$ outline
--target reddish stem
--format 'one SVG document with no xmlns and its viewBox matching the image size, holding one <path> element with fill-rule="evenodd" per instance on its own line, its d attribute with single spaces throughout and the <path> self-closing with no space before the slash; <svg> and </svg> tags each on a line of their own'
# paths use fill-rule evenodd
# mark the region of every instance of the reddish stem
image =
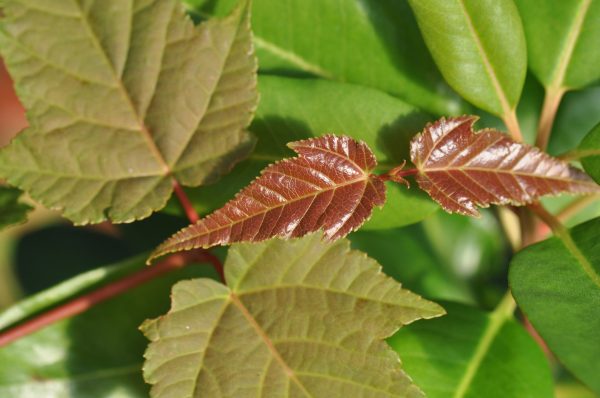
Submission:
<svg viewBox="0 0 600 398">
<path fill-rule="evenodd" d="M 185 192 L 179 183 L 173 178 L 173 188 L 176 195 L 187 217 L 192 224 L 196 223 L 200 219 L 192 204 Z"/>
<path fill-rule="evenodd" d="M 136 287 L 159 276 L 178 269 L 193 261 L 209 262 L 216 266 L 215 261 L 220 265 L 220 261 L 211 254 L 205 251 L 194 251 L 172 255 L 151 267 L 147 267 L 133 274 L 127 276 L 74 299 L 55 308 L 39 315 L 0 334 L 0 348 L 22 337 L 26 336 L 60 320 L 79 314 L 100 303 Z"/>
<path fill-rule="evenodd" d="M 407 169 L 403 169 L 406 163 L 405 160 L 402 164 L 379 176 L 383 181 L 393 181 L 404 184 L 408 187 L 410 187 L 409 182 L 403 178 L 409 176 L 415 175 L 419 172 L 417 168 Z"/>
</svg>

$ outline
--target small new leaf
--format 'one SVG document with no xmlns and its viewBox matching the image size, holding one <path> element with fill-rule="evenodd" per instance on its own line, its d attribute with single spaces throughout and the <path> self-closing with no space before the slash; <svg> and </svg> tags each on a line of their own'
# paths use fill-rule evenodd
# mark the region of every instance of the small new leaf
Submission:
<svg viewBox="0 0 600 398">
<path fill-rule="evenodd" d="M 375 397 L 423 397 L 422 393 L 402 370 L 397 356 L 384 341 L 402 326 L 419 319 L 440 316 L 445 312 L 441 307 L 401 288 L 399 284 L 381 272 L 377 263 L 360 252 L 351 251 L 349 241 L 325 242 L 319 232 L 297 239 L 285 241 L 276 239 L 258 244 L 242 244 L 231 247 L 225 266 L 228 287 L 206 278 L 176 283 L 172 295 L 172 307 L 167 315 L 144 323 L 142 329 L 151 342 L 145 354 L 144 377 L 152 385 L 151 396 L 155 398 L 178 397 Z"/>
<path fill-rule="evenodd" d="M 244 129 L 249 123 L 257 103 L 256 78 L 256 61 L 253 53 L 248 0 L 244 0 L 230 16 L 221 20 L 211 20 L 195 28 L 179 0 L 105 0 L 101 1 L 61 0 L 46 2 L 11 0 L 2 2 L 4 15 L 0 24 L 0 47 L 20 98 L 28 111 L 30 127 L 0 151 L 0 175 L 48 207 L 64 211 L 65 216 L 78 224 L 94 223 L 109 219 L 114 222 L 126 222 L 145 217 L 164 206 L 171 193 L 174 178 L 184 185 L 196 186 L 215 181 L 251 150 L 254 141 Z"/>
<path fill-rule="evenodd" d="M 256 242 L 275 237 L 298 237 L 320 229 L 324 230 L 326 239 L 334 239 L 342 237 L 361 226 L 370 216 L 374 206 L 382 206 L 385 201 L 385 185 L 379 177 L 369 173 L 377 164 L 374 154 L 366 144 L 345 136 L 328 136 L 293 142 L 288 145 L 300 156 L 283 160 L 264 169 L 259 177 L 221 208 L 195 224 L 180 231 L 157 248 L 150 259 L 172 252 L 244 241 Z"/>
<path fill-rule="evenodd" d="M 418 134 L 411 142 L 411 158 L 418 170 L 416 179 L 420 187 L 424 190 L 448 212 L 474 216 L 480 215 L 477 206 L 487 207 L 491 204 L 503 205 L 507 204 L 522 205 L 533 202 L 543 195 L 564 193 L 587 194 L 600 192 L 600 187 L 584 172 L 531 146 L 516 142 L 501 132 L 490 129 L 485 129 L 476 134 L 472 129 L 477 116 L 463 116 L 454 118 L 441 119 L 427 126 L 422 133 Z"/>
</svg>

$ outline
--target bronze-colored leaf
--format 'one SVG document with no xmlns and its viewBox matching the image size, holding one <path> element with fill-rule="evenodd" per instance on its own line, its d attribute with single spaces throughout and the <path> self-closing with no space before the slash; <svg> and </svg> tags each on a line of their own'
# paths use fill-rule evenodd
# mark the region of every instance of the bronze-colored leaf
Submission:
<svg viewBox="0 0 600 398">
<path fill-rule="evenodd" d="M 521 205 L 532 202 L 543 195 L 565 193 L 600 193 L 600 187 L 584 172 L 531 146 L 517 142 L 501 132 L 490 129 L 484 129 L 476 134 L 472 128 L 477 116 L 462 116 L 453 118 L 441 119 L 432 124 L 427 125 L 422 133 L 418 134 L 411 142 L 411 158 L 418 170 L 416 179 L 420 187 L 424 190 L 448 212 L 474 216 L 480 215 L 477 206 L 487 207 L 491 204 L 506 204 Z"/>
<path fill-rule="evenodd" d="M 264 169 L 260 176 L 223 207 L 196 223 L 178 232 L 155 250 L 150 259 L 169 253 L 201 247 L 206 248 L 217 245 L 246 241 L 256 242 L 275 237 L 298 237 L 322 228 L 327 239 L 340 238 L 359 227 L 370 217 L 373 207 L 383 205 L 385 201 L 385 185 L 380 177 L 370 174 L 378 162 L 368 146 L 351 138 L 328 135 L 322 137 L 294 142 L 287 144 L 300 156 L 283 160 Z"/>
</svg>

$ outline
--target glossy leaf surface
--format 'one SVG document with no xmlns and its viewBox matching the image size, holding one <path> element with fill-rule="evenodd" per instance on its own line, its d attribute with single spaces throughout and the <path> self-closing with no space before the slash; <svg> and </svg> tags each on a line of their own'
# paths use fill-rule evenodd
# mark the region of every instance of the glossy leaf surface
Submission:
<svg viewBox="0 0 600 398">
<path fill-rule="evenodd" d="M 600 70 L 597 66 L 600 62 L 600 47 L 597 40 L 600 35 L 600 1 L 594 0 L 576 0 L 556 1 L 534 0 L 516 0 L 526 33 L 529 65 L 539 80 L 547 87 L 576 89 L 583 87 L 600 78 Z"/>
<path fill-rule="evenodd" d="M 600 123 L 591 130 L 581 143 L 577 151 L 577 152 L 581 159 L 581 163 L 589 175 L 593 177 L 600 184 Z"/>
<path fill-rule="evenodd" d="M 415 137 L 411 144 L 411 159 L 418 169 L 417 180 L 420 187 L 427 192 L 447 211 L 473 216 L 479 216 L 477 206 L 486 207 L 490 204 L 508 204 L 521 205 L 532 202 L 543 195 L 564 193 L 599 193 L 600 187 L 591 178 L 581 171 L 528 145 L 515 142 L 505 134 L 495 130 L 485 129 L 476 134 L 473 130 L 473 124 L 477 118 L 472 116 L 463 116 L 458 118 L 442 119 L 425 127 L 424 131 Z"/>
<path fill-rule="evenodd" d="M 0 175 L 48 207 L 63 210 L 65 216 L 79 224 L 104 221 L 124 222 L 147 217 L 152 211 L 162 208 L 171 194 L 173 177 L 185 185 L 198 185 L 214 181 L 252 148 L 252 139 L 243 129 L 249 124 L 257 101 L 256 84 L 256 61 L 252 54 L 248 6 L 242 3 L 231 16 L 194 27 L 178 0 L 153 0 L 142 3 L 131 0 L 83 1 L 60 0 L 44 5 L 22 0 L 4 2 L 0 47 L 21 99 L 27 109 L 31 127 L 22 133 L 0 152 Z"/>
<path fill-rule="evenodd" d="M 389 336 L 401 326 L 419 319 L 440 316 L 443 312 L 441 307 L 403 289 L 390 278 L 381 273 L 377 263 L 359 252 L 349 250 L 349 242 L 342 240 L 327 244 L 319 233 L 288 241 L 275 239 L 259 244 L 244 244 L 231 247 L 225 266 L 227 287 L 210 280 L 195 280 L 182 282 L 174 286 L 172 307 L 167 315 L 145 323 L 142 328 L 151 342 L 145 355 L 144 376 L 153 385 L 152 397 L 228 397 L 232 396 L 255 397 L 265 396 L 364 397 L 382 396 L 393 397 L 422 397 L 421 392 L 402 371 L 397 357 L 382 339 Z"/>
<path fill-rule="evenodd" d="M 217 277 L 210 267 L 205 265 L 192 265 L 149 282 L 122 295 L 94 307 L 83 314 L 56 323 L 0 349 L 0 396 L 8 398 L 148 398 L 149 386 L 144 383 L 142 375 L 143 354 L 147 341 L 137 328 L 145 318 L 157 316 L 168 309 L 168 295 L 172 284 L 184 279 L 203 277 Z M 108 270 L 104 283 L 118 276 L 120 272 L 144 268 L 143 256 L 122 263 L 114 268 L 99 268 L 85 280 L 81 279 L 65 281 L 65 290 L 72 288 L 76 290 L 89 282 L 87 289 L 100 281 L 103 270 Z M 54 296 L 55 288 L 34 296 L 39 306 L 56 304 L 56 299 L 66 298 Z M 5 314 L 32 310 L 21 306 L 9 309 Z"/>
<path fill-rule="evenodd" d="M 344 0 L 334 1 L 312 0 L 254 0 L 252 7 L 252 23 L 256 49 L 261 72 L 273 74 L 307 74 L 343 82 L 348 82 L 378 89 L 391 94 L 434 114 L 457 114 L 462 106 L 460 99 L 446 85 L 429 54 L 408 5 L 405 1 L 387 0 Z M 236 5 L 236 0 L 185 0 L 203 15 L 224 15 Z"/>
<path fill-rule="evenodd" d="M 460 304 L 442 303 L 449 313 L 442 318 L 414 324 L 402 329 L 388 341 L 401 358 L 405 369 L 426 394 L 428 398 L 481 398 L 553 398 L 553 382 L 547 359 L 537 344 L 525 330 L 513 319 L 490 314 Z"/>
<path fill-rule="evenodd" d="M 22 192 L 17 189 L 13 188 L 0 186 L 0 229 L 5 227 L 23 222 L 26 220 L 27 212 L 32 209 L 30 206 L 19 202 Z"/>
<path fill-rule="evenodd" d="M 256 147 L 251 155 L 215 184 L 189 190 L 188 193 L 198 212 L 207 214 L 221 207 L 247 185 L 269 164 L 290 156 L 294 153 L 287 147 L 286 143 L 326 134 L 346 135 L 365 142 L 377 157 L 380 170 L 388 170 L 408 158 L 410 140 L 432 117 L 408 104 L 383 92 L 352 84 L 316 79 L 301 79 L 259 75 L 260 104 L 250 130 L 258 139 Z M 387 203 L 383 208 L 374 210 L 372 218 L 360 229 L 382 229 L 393 228 L 421 221 L 440 207 L 419 189 L 409 189 L 394 183 L 387 183 Z M 181 212 L 181 207 L 176 203 L 166 209 L 171 213 Z"/>
<path fill-rule="evenodd" d="M 552 351 L 571 372 L 596 392 L 600 394 L 600 361 L 600 301 L 600 245 L 598 245 L 598 232 L 600 228 L 600 219 L 597 218 L 559 234 L 555 237 L 526 248 L 517 254 L 512 261 L 509 274 L 512 291 L 517 302 Z"/>
<path fill-rule="evenodd" d="M 293 142 L 288 145 L 297 153 L 298 157 L 280 161 L 264 169 L 260 176 L 223 207 L 191 226 L 180 231 L 156 249 L 151 258 L 178 251 L 246 241 L 256 242 L 275 237 L 287 238 L 300 236 L 321 229 L 328 239 L 340 238 L 359 227 L 369 218 L 374 207 L 385 204 L 385 185 L 380 178 L 370 173 L 376 167 L 376 160 L 368 145 L 345 136 L 328 136 Z"/>
<path fill-rule="evenodd" d="M 511 0 L 409 0 L 426 43 L 437 65 L 448 83 L 464 98 L 478 107 L 499 116 L 510 113 L 516 106 L 522 90 L 525 78 L 527 61 L 525 38 L 517 8 Z"/>
</svg>

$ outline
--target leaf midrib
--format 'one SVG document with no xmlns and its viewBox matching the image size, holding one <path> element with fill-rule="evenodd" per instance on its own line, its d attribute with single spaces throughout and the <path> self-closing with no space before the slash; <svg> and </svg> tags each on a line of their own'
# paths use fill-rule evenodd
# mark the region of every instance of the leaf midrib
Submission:
<svg viewBox="0 0 600 398">
<path fill-rule="evenodd" d="M 110 71 L 116 84 L 117 89 L 120 91 L 138 125 L 139 129 L 145 140 L 149 149 L 157 160 L 163 171 L 164 175 L 170 174 L 171 170 L 162 154 L 154 141 L 150 132 L 145 124 L 143 115 L 138 114 L 136 110 L 131 97 L 124 85 L 122 80 L 119 76 L 105 50 L 99 41 L 92 28 L 89 20 L 81 5 L 75 0 L 71 0 L 80 13 L 82 24 L 91 40 L 93 44 L 102 56 L 103 60 Z M 127 52 L 131 49 L 128 47 Z M 153 96 L 157 93 L 154 91 Z"/>
<path fill-rule="evenodd" d="M 466 22 L 466 24 L 472 36 L 484 66 L 493 86 L 503 111 L 503 116 L 509 115 L 511 112 L 511 107 L 504 91 L 496 75 L 496 73 L 489 59 L 481 41 L 476 31 L 472 20 L 467 10 L 463 0 L 457 0 Z"/>
<path fill-rule="evenodd" d="M 564 86 L 564 79 L 574 51 L 578 39 L 581 33 L 584 21 L 591 4 L 591 0 L 582 0 L 570 27 L 568 35 L 561 52 L 557 58 L 558 62 L 552 75 L 553 76 L 548 87 L 554 89 L 558 89 Z"/>
<path fill-rule="evenodd" d="M 272 356 L 280 365 L 286 374 L 301 390 L 308 398 L 314 398 L 297 377 L 294 370 L 290 368 L 281 355 L 277 350 L 272 341 L 267 334 L 257 322 L 249 311 L 239 299 L 235 293 L 231 292 L 230 296 L 231 302 L 235 305 L 255 331 L 270 352 Z"/>
<path fill-rule="evenodd" d="M 592 264 L 579 248 L 573 239 L 568 229 L 561 225 L 553 229 L 553 231 L 557 238 L 560 239 L 565 247 L 576 260 L 585 273 L 598 288 L 600 288 L 600 275 L 594 268 Z"/>
</svg>

